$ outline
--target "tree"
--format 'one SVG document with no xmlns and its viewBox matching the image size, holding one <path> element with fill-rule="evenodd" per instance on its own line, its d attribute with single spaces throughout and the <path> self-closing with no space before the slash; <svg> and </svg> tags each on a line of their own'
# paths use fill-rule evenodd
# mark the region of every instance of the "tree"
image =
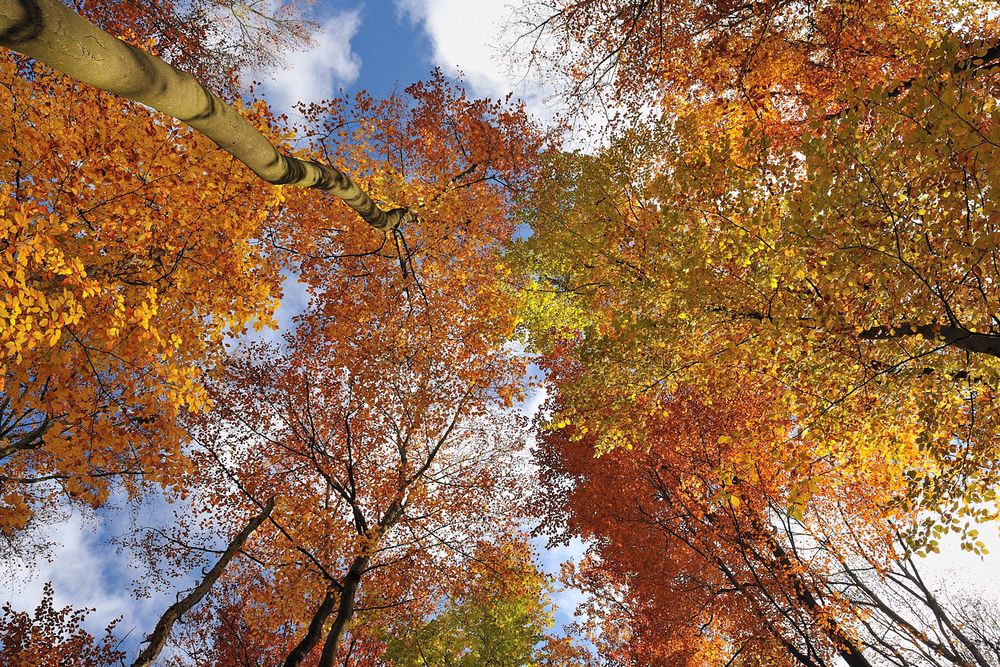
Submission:
<svg viewBox="0 0 1000 667">
<path fill-rule="evenodd" d="M 361 120 L 348 124 L 337 102 L 315 109 L 317 137 L 328 140 L 344 125 L 358 125 L 366 143 L 317 144 L 316 150 L 343 151 L 341 160 L 360 164 L 356 172 L 390 197 L 425 198 L 427 222 L 375 245 L 369 235 L 351 229 L 343 212 L 306 197 L 289 196 L 282 220 L 302 258 L 300 279 L 311 287 L 311 302 L 282 346 L 257 345 L 237 350 L 208 382 L 213 410 L 190 421 L 195 466 L 187 480 L 196 511 L 183 516 L 171 548 L 182 560 L 200 547 L 184 548 L 200 526 L 230 525 L 233 515 L 247 516 L 266 498 L 275 497 L 275 509 L 242 558 L 220 579 L 194 626 L 179 640 L 198 662 L 273 661 L 277 655 L 287 666 L 378 654 L 385 648 L 377 627 L 423 617 L 452 584 L 482 541 L 506 539 L 518 530 L 521 474 L 515 455 L 524 433 L 509 409 L 520 392 L 525 362 L 504 348 L 514 328 L 513 303 L 498 253 L 513 233 L 507 192 L 532 162 L 522 114 L 499 105 L 468 100 L 439 77 L 409 90 L 416 102 L 408 109 L 397 99 L 378 104 L 363 96 L 356 101 Z M 327 233 L 298 239 L 305 216 L 324 220 Z M 372 161 L 372 152 L 394 155 L 387 165 Z M 406 176 L 417 165 L 420 177 Z"/>
<path fill-rule="evenodd" d="M 424 259 L 432 247 L 446 252 L 456 244 L 493 243 L 510 228 L 504 194 L 489 183 L 515 187 L 530 170 L 538 140 L 522 113 L 512 106 L 469 101 L 438 79 L 412 90 L 412 106 L 402 96 L 380 103 L 362 95 L 352 102 L 334 99 L 313 110 L 311 118 L 326 131 L 315 135 L 312 155 L 347 160 L 377 196 L 424 202 L 429 222 L 407 239 L 397 230 L 379 246 L 334 208 L 266 187 L 198 136 L 94 90 L 66 82 L 35 62 L 33 73 L 23 78 L 12 61 L 7 73 L 10 108 L 5 131 L 20 141 L 9 144 L 6 179 L 18 204 L 8 234 L 5 279 L 12 290 L 4 304 L 8 325 L 0 333 L 6 379 L 0 423 L 5 471 L 0 483 L 6 507 L 0 522 L 8 539 L 61 490 L 97 506 L 117 479 L 134 493 L 142 480 L 172 485 L 188 471 L 177 419 L 206 405 L 201 376 L 222 358 L 224 337 L 242 331 L 251 320 L 267 325 L 279 294 L 279 271 L 291 265 L 322 285 L 326 261 L 340 253 L 354 254 L 359 261 L 398 261 L 404 280 L 443 264 Z M 179 86 L 153 96 L 192 93 L 219 113 L 196 122 L 202 129 L 235 126 L 236 138 L 220 139 L 280 182 L 293 172 L 332 185 L 376 224 L 393 228 L 405 209 L 384 213 L 348 179 L 314 162 L 278 156 L 271 144 L 287 136 L 261 103 L 235 111 L 187 76 L 94 28 L 60 4 L 26 2 L 5 7 L 8 18 L 24 10 L 40 30 L 25 44 L 59 45 L 59 26 L 74 26 L 125 62 L 111 78 L 155 71 Z M 93 10 L 116 26 L 135 18 L 134 39 L 146 39 L 163 21 L 177 27 L 167 5 L 155 5 L 151 18 L 141 13 L 110 14 L 110 5 Z M 70 59 L 71 66 L 107 75 L 109 64 L 87 46 L 92 61 Z M 356 146 L 336 145 L 348 126 L 355 127 Z M 488 263 L 454 276 L 461 281 L 495 268 Z M 73 123 L 97 108 L 108 112 L 92 123 Z M 420 299 L 421 281 L 413 281 L 403 291 Z M 194 32 L 169 48 L 182 48 L 198 35 L 194 26 Z M 279 161 L 281 176 L 259 161 Z"/>
<path fill-rule="evenodd" d="M 200 585 L 166 612 L 137 663 L 155 659 L 179 615 L 190 611 L 203 625 L 181 637 L 187 650 L 211 661 L 248 661 L 279 654 L 288 666 L 303 663 L 322 641 L 319 665 L 331 665 L 349 636 L 348 653 L 371 638 L 351 626 L 356 613 L 399 607 L 418 619 L 443 585 L 439 573 L 458 569 L 471 545 L 515 530 L 517 423 L 505 412 L 518 392 L 524 364 L 503 349 L 513 325 L 503 268 L 494 253 L 512 234 L 509 191 L 531 170 L 539 140 L 515 105 L 468 100 L 438 77 L 410 89 L 412 107 L 396 98 L 380 103 L 360 95 L 349 113 L 339 99 L 309 109 L 313 143 L 302 159 L 279 153 L 264 105 L 246 110 L 228 105 L 191 77 L 100 30 L 57 2 L 26 0 L 0 4 L 0 41 L 39 61 L 28 66 L 75 91 L 39 63 L 181 118 L 271 184 L 315 187 L 335 194 L 384 235 L 380 247 L 339 224 L 343 211 L 323 216 L 325 205 L 264 188 L 276 214 L 264 228 L 266 208 L 258 207 L 258 223 L 233 255 L 264 263 L 273 256 L 259 250 L 259 238 L 294 259 L 316 302 L 286 350 L 253 347 L 216 366 L 222 333 L 246 324 L 199 311 L 194 318 L 219 329 L 216 340 L 194 331 L 208 354 L 184 360 L 191 396 L 163 416 L 165 427 L 137 419 L 145 436 L 178 435 L 148 448 L 161 459 L 107 475 L 132 474 L 172 485 L 177 496 L 199 498 L 203 514 L 184 519 L 164 556 L 183 559 L 212 550 L 185 543 L 199 519 L 224 529 L 249 514 L 257 517 L 236 537 Z M 17 451 L 49 455 L 48 426 L 63 417 L 16 405 L 8 434 Z M 69 472 L 57 461 L 51 475 L 19 480 L 25 484 L 98 475 L 84 465 Z M 350 146 L 333 144 L 352 112 L 366 141 Z M 31 371 L 23 384 L 47 401 L 51 375 Z M 314 160 L 322 153 L 326 162 L 339 155 L 369 187 L 362 189 L 345 172 Z M 117 386 L 107 392 L 119 410 L 135 409 L 130 392 Z M 66 424 L 64 431 L 81 440 L 90 465 L 93 433 Z M 186 421 L 193 444 L 182 448 L 177 423 Z M 377 205 L 366 189 L 384 201 L 415 201 L 414 207 Z M 134 451 L 127 440 L 109 441 L 111 453 Z M 272 289 L 281 263 L 260 270 Z M 151 120 L 169 139 L 191 136 Z M 428 221 L 402 233 L 401 222 L 418 220 L 418 209 Z M 186 57 L 185 46 L 166 43 L 157 47 Z M 162 398 L 159 377 L 146 388 L 153 398 Z M 107 419 L 108 407 L 100 402 L 92 409 L 96 419 Z M 129 366 L 140 377 L 150 364 L 146 358 Z M 233 604 L 233 580 L 248 582 Z M 207 169 L 188 181 L 197 188 L 212 171 Z M 100 368 L 90 368 L 102 388 L 107 382 Z M 207 232 L 227 241 L 222 229 L 206 225 Z M 145 176 L 135 190 L 148 198 Z M 95 241 L 82 229 L 73 238 Z M 215 409 L 199 415 L 203 401 Z M 180 157 L 185 146 L 168 146 Z M 15 317 L 11 325 L 32 326 Z M 25 466 L 40 465 L 24 455 Z"/>
<path fill-rule="evenodd" d="M 101 93 L 69 83 L 38 66 L 24 78 L 14 61 L 4 60 L 6 127 L 4 188 L 12 197 L 3 232 L 5 298 L 2 303 L 3 401 L 0 410 L 0 459 L 5 460 L 0 486 L 3 502 L 0 530 L 8 540 L 60 486 L 71 497 L 99 505 L 108 494 L 109 479 L 145 479 L 170 484 L 183 472 L 176 418 L 182 409 L 197 409 L 205 402 L 198 375 L 217 360 L 225 334 L 242 330 L 253 319 L 267 325 L 278 296 L 278 273 L 287 258 L 267 257 L 255 240 L 265 235 L 263 225 L 280 205 L 281 194 L 254 181 L 196 135 L 170 126 Z M 198 101 L 182 100 L 179 114 L 198 116 L 200 102 L 217 106 L 221 113 L 202 121 L 214 128 L 233 122 L 244 134 L 233 141 L 253 153 L 271 145 L 260 131 L 269 121 L 262 107 L 246 111 L 249 120 L 174 69 L 95 28 L 59 2 L 43 3 L 11 2 L 0 7 L 5 37 L 54 48 L 66 62 L 130 89 L 151 71 L 181 82 L 180 96 L 194 94 Z M 67 57 L 59 45 L 59 31 L 74 26 L 91 41 L 75 46 L 94 58 Z M 118 27 L 147 15 L 131 11 L 113 15 Z M 138 40 L 152 36 L 140 26 L 131 35 Z M 341 192 L 356 196 L 349 181 L 340 181 Z M 154 24 L 172 7 L 158 4 Z M 282 174 L 303 166 L 285 159 Z M 196 40 L 197 30 L 181 39 L 180 48 Z M 124 69 L 110 68 L 110 53 L 118 57 Z M 106 19 L 109 5 L 94 10 Z M 108 155 L 106 160 L 89 160 L 90 155 Z M 205 173 L 220 178 L 205 184 Z"/>
<path fill-rule="evenodd" d="M 703 34 L 701 19 L 663 24 L 664 38 L 691 30 L 692 58 L 717 64 L 682 71 L 670 56 L 616 61 L 612 86 L 629 105 L 630 82 L 660 91 L 658 119 L 621 131 L 600 154 L 555 156 L 534 201 L 533 233 L 521 247 L 535 284 L 529 291 L 528 321 L 542 349 L 557 339 L 574 341 L 575 355 L 595 372 L 577 387 L 566 385 L 564 417 L 596 432 L 601 449 L 624 443 L 619 433 L 638 397 L 703 377 L 717 367 L 743 368 L 747 380 L 782 388 L 785 397 L 777 409 L 797 421 L 795 433 L 776 436 L 808 451 L 836 433 L 846 462 L 867 459 L 873 439 L 885 459 L 897 460 L 896 444 L 914 437 L 935 463 L 912 465 L 912 501 L 935 511 L 988 517 L 982 508 L 995 500 L 997 446 L 992 429 L 996 383 L 993 257 L 996 244 L 993 155 L 997 141 L 993 110 L 996 83 L 989 16 L 973 12 L 967 25 L 955 26 L 920 2 L 904 13 L 880 3 L 815 5 L 765 2 L 712 18 Z M 607 3 L 630 7 L 633 13 L 598 13 L 599 3 L 580 3 L 593 29 L 657 7 L 668 13 L 664 3 Z M 836 50 L 823 22 L 842 10 Z M 616 405 L 619 415 L 600 424 L 589 417 L 605 410 Z M 558 318 L 537 316 L 553 299 L 561 304 Z M 646 34 L 628 48 L 660 50 Z M 658 29 L 646 14 L 636 31 Z M 668 12 L 697 11 L 683 2 Z"/>
<path fill-rule="evenodd" d="M 956 529 L 969 549 L 981 548 L 967 522 L 996 518 L 995 358 L 994 229 L 996 24 L 980 6 L 958 25 L 940 3 L 755 3 L 562 2 L 543 28 L 555 30 L 580 84 L 571 95 L 594 95 L 624 115 L 597 155 L 555 155 L 533 201 L 532 234 L 514 254 L 528 269 L 524 320 L 559 393 L 542 457 L 563 457 L 553 494 L 571 490 L 568 513 L 572 531 L 595 539 L 594 557 L 573 577 L 594 595 L 591 611 L 603 655 L 625 662 L 823 664 L 836 652 L 847 664 L 978 664 L 972 640 L 935 613 L 936 598 L 918 584 L 909 554 L 936 551 L 941 532 Z"/>
<path fill-rule="evenodd" d="M 94 90 L 72 84 L 39 66 L 26 78 L 12 59 L 2 63 L 3 135 L 3 227 L 0 249 L 2 374 L 0 404 L 0 497 L 0 532 L 8 539 L 31 519 L 32 513 L 60 494 L 95 505 L 102 504 L 114 479 L 135 491 L 140 479 L 171 485 L 185 469 L 179 449 L 178 413 L 205 405 L 199 375 L 221 357 L 223 340 L 255 320 L 266 325 L 280 293 L 278 273 L 284 261 L 255 243 L 279 208 L 281 194 L 263 189 L 233 165 L 233 160 L 193 133 L 161 123 L 150 114 Z M 204 184 L 203 173 L 219 174 L 220 179 Z"/>
<path fill-rule="evenodd" d="M 577 105 L 590 99 L 628 116 L 641 115 L 642 107 L 659 106 L 671 114 L 685 115 L 685 105 L 699 113 L 717 107 L 730 119 L 735 141 L 744 124 L 776 141 L 801 122 L 811 105 L 825 106 L 833 113 L 847 108 L 845 94 L 858 101 L 874 89 L 896 82 L 906 84 L 926 66 L 935 67 L 922 58 L 946 41 L 972 55 L 979 49 L 986 51 L 965 65 L 989 68 L 1000 52 L 993 48 L 997 22 L 983 4 L 975 1 L 919 0 L 901 5 L 879 0 L 872 2 L 769 0 L 751 4 L 714 0 L 707 2 L 652 0 L 548 0 L 533 4 L 531 14 L 524 19 L 525 34 L 518 40 L 526 45 L 528 64 L 562 73 L 570 83 L 564 93 Z M 762 135 L 751 132 L 749 144 Z"/>
<path fill-rule="evenodd" d="M 37 665 L 78 664 L 94 667 L 116 665 L 124 657 L 113 635 L 113 630 L 118 621 L 112 622 L 101 640 L 96 639 L 80 626 L 89 614 L 88 610 L 74 610 L 70 606 L 58 610 L 54 604 L 54 590 L 50 582 L 44 585 L 42 600 L 32 616 L 12 609 L 9 605 L 5 605 L 0 616 L 0 657 L 5 665 L 12 667 L 33 667 Z"/>
<path fill-rule="evenodd" d="M 506 418 L 486 411 L 486 384 L 461 377 L 463 369 L 428 357 L 422 343 L 389 345 L 384 336 L 397 337 L 399 330 L 385 322 L 355 341 L 374 359 L 368 367 L 334 356 L 341 346 L 298 343 L 289 357 L 254 349 L 254 361 L 234 361 L 227 377 L 213 389 L 217 408 L 195 432 L 196 441 L 204 450 L 202 470 L 219 470 L 219 483 L 205 499 L 204 512 L 217 516 L 270 495 L 278 498 L 270 523 L 243 567 L 262 571 L 258 577 L 234 570 L 232 576 L 263 584 L 263 589 L 243 592 L 264 604 L 259 622 L 272 634 L 292 624 L 301 628 L 283 663 L 298 666 L 322 643 L 321 665 L 333 664 L 355 614 L 389 607 L 397 616 L 426 608 L 452 571 L 471 553 L 470 543 L 498 531 L 511 530 L 518 513 L 506 497 L 516 485 L 516 470 L 508 459 L 517 442 Z"/>
<path fill-rule="evenodd" d="M 221 577 L 227 566 L 240 552 L 250 537 L 270 515 L 274 507 L 274 499 L 270 498 L 264 503 L 260 513 L 253 517 L 239 533 L 233 537 L 217 561 L 198 584 L 186 595 L 167 608 L 158 621 L 154 630 L 143 642 L 147 645 L 133 663 L 133 667 L 144 667 L 153 664 L 168 641 L 173 625 L 187 612 L 197 605 L 212 588 L 217 580 Z"/>
<path fill-rule="evenodd" d="M 986 659 L 995 661 L 1000 658 L 1000 627 L 998 627 L 995 601 L 987 601 L 980 598 L 968 596 L 955 596 L 948 605 L 950 614 L 957 625 L 961 627 L 976 645 L 980 652 Z"/>
<path fill-rule="evenodd" d="M 722 378 L 714 391 L 677 388 L 665 406 L 647 414 L 644 429 L 634 437 L 643 445 L 631 452 L 619 448 L 595 460 L 592 439 L 574 434 L 572 426 L 547 431 L 538 451 L 548 494 L 549 527 L 557 540 L 576 535 L 592 544 L 588 558 L 568 576 L 592 597 L 585 614 L 590 632 L 605 658 L 631 664 L 794 664 L 812 666 L 843 663 L 849 665 L 988 664 L 971 638 L 976 631 L 962 627 L 920 575 L 911 549 L 898 531 L 922 517 L 913 513 L 891 511 L 893 478 L 873 464 L 866 477 L 828 469 L 808 500 L 795 494 L 794 469 L 769 466 L 769 458 L 756 448 L 753 430 L 767 430 L 766 393 L 748 384 L 736 389 Z M 746 448 L 755 464 L 747 467 Z"/>
</svg>

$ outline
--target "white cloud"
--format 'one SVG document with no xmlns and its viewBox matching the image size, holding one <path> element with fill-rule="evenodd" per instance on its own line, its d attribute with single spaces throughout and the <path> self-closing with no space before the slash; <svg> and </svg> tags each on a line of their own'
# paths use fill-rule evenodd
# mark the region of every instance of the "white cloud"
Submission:
<svg viewBox="0 0 1000 667">
<path fill-rule="evenodd" d="M 116 498 L 101 516 L 68 508 L 61 521 L 45 527 L 45 538 L 53 544 L 46 557 L 27 561 L 14 558 L 4 563 L 0 573 L 0 605 L 9 603 L 13 609 L 32 615 L 42 598 L 43 585 L 52 581 L 54 592 L 54 603 L 57 609 L 68 606 L 93 610 L 83 623 L 83 627 L 97 638 L 103 637 L 105 628 L 115 619 L 122 618 L 115 631 L 117 637 L 129 636 L 121 644 L 132 658 L 138 644 L 153 627 L 160 614 L 175 601 L 176 591 L 185 589 L 184 580 L 174 580 L 167 590 L 143 590 L 137 600 L 132 581 L 143 575 L 130 550 L 116 548 L 108 539 L 133 532 L 131 515 L 116 504 L 124 499 Z M 163 524 L 170 509 L 154 495 L 139 509 L 137 519 L 148 524 Z"/>
<path fill-rule="evenodd" d="M 338 88 L 353 83 L 360 75 L 361 59 L 351 48 L 351 41 L 361 27 L 360 8 L 352 10 L 338 13 L 320 22 L 320 29 L 314 36 L 312 45 L 306 49 L 283 54 L 282 58 L 287 62 L 287 66 L 276 68 L 263 83 L 262 92 L 274 109 L 294 115 L 294 106 L 300 102 L 316 102 L 332 97 Z"/>
<path fill-rule="evenodd" d="M 430 38 L 434 48 L 433 61 L 451 76 L 462 71 L 478 94 L 495 96 L 505 94 L 510 87 L 510 83 L 501 66 L 496 47 L 503 38 L 504 25 L 510 14 L 510 8 L 501 2 L 469 2 L 465 0 L 397 0 L 397 5 L 410 20 L 422 26 Z"/>
<path fill-rule="evenodd" d="M 554 90 L 536 78 L 526 77 L 525 66 L 515 61 L 514 50 L 507 48 L 515 41 L 521 29 L 519 22 L 526 12 L 527 0 L 515 0 L 511 2 L 454 0 L 395 0 L 398 11 L 412 22 L 421 26 L 433 44 L 433 63 L 450 76 L 461 74 L 477 96 L 499 98 L 511 92 L 524 101 L 533 115 L 544 120 L 551 119 L 555 111 L 549 99 Z"/>
<path fill-rule="evenodd" d="M 997 559 L 1000 552 L 1000 526 L 995 522 L 974 525 L 980 531 L 980 538 L 989 550 L 987 555 L 978 555 L 962 550 L 960 536 L 950 533 L 943 538 L 940 545 L 941 554 L 930 555 L 923 559 L 916 559 L 916 565 L 938 593 L 965 595 L 970 597 L 983 596 L 1000 603 L 1000 578 L 996 577 Z"/>
<path fill-rule="evenodd" d="M 536 34 L 532 29 L 547 16 L 538 4 L 529 0 L 476 0 L 394 0 L 398 14 L 424 29 L 433 46 L 432 62 L 451 77 L 462 76 L 475 96 L 503 99 L 510 92 L 524 103 L 529 114 L 545 125 L 568 122 L 569 126 L 563 137 L 566 149 L 592 150 L 603 142 L 605 130 L 609 127 L 610 108 L 599 100 L 584 106 L 580 100 L 570 101 L 563 95 L 571 84 L 549 60 L 558 61 L 561 44 L 548 33 Z M 533 50 L 542 56 L 533 64 L 527 53 Z"/>
</svg>

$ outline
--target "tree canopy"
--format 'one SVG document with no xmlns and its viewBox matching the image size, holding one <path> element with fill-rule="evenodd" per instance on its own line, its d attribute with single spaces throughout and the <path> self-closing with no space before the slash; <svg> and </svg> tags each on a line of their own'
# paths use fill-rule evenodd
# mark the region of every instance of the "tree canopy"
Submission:
<svg viewBox="0 0 1000 667">
<path fill-rule="evenodd" d="M 986 555 L 981 531 L 996 530 L 1000 468 L 997 159 L 1000 14 L 978 0 L 828 1 L 545 0 L 525 13 L 528 66 L 543 71 L 584 123 L 596 107 L 605 119 L 582 150 L 533 120 L 516 99 L 477 100 L 439 71 L 381 100 L 363 92 L 303 106 L 297 123 L 278 114 L 242 84 L 247 70 L 277 66 L 282 48 L 308 42 L 315 27 L 302 5 L 218 0 L 61 3 L 57 0 L 0 0 L 0 204 L 0 533 L 4 556 L 27 562 L 68 507 L 139 509 L 153 497 L 174 511 L 171 523 L 133 526 L 117 543 L 146 569 L 138 596 L 188 580 L 133 654 L 121 647 L 120 621 L 98 638 L 83 628 L 87 608 L 58 608 L 51 585 L 34 613 L 3 607 L 0 652 L 11 664 L 348 665 L 989 666 L 1000 643 L 985 600 L 957 603 L 924 577 L 922 563 L 954 535 L 964 550 Z M 555 583 L 536 563 L 530 533 L 556 546 L 583 539 L 583 556 L 563 566 L 562 583 L 584 594 L 576 622 L 553 628 Z M 250 342 L 247 331 L 271 328 L 287 280 L 302 284 L 308 300 L 278 340 Z M 543 370 L 547 401 L 529 420 L 519 412 L 534 364 Z"/>
</svg>

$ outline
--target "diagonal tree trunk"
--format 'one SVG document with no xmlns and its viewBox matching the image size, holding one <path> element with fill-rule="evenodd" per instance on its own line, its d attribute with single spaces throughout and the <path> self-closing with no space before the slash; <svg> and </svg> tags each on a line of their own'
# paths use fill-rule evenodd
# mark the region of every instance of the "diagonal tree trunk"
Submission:
<svg viewBox="0 0 1000 667">
<path fill-rule="evenodd" d="M 189 75 L 182 73 L 163 61 L 110 35 L 74 12 L 58 0 L 0 0 L 0 44 L 37 60 L 75 79 L 103 90 L 144 104 L 181 121 L 205 135 L 269 183 L 319 189 L 341 198 L 369 224 L 381 231 L 395 229 L 415 216 L 407 209 L 382 210 L 347 174 L 332 167 L 283 155 L 250 123 L 235 110 Z"/>
<path fill-rule="evenodd" d="M 960 327 L 954 326 L 933 324 L 929 325 L 918 325 L 906 323 L 895 327 L 888 327 L 880 326 L 871 328 L 861 332 L 859 338 L 863 340 L 886 340 L 917 336 L 932 340 L 936 340 L 971 353 L 984 354 L 1000 357 L 1000 336 L 993 334 L 976 333 Z"/>
<path fill-rule="evenodd" d="M 261 512 L 257 515 L 233 538 L 220 558 L 191 593 L 168 608 L 160 618 L 154 630 L 147 639 L 148 645 L 140 654 L 131 667 L 146 667 L 154 662 L 165 645 L 174 624 L 186 612 L 196 605 L 208 592 L 221 575 L 228 564 L 239 552 L 249 537 L 270 515 L 274 507 L 274 498 L 270 498 L 265 504 Z"/>
</svg>

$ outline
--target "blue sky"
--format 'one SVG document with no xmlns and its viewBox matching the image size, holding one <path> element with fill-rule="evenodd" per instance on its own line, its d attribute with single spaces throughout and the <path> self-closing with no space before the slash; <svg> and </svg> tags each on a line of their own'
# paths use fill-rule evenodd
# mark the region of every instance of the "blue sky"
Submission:
<svg viewBox="0 0 1000 667">
<path fill-rule="evenodd" d="M 413 20 L 391 2 L 382 1 L 368 2 L 360 6 L 360 28 L 351 41 L 351 49 L 358 57 L 361 64 L 358 78 L 346 89 L 352 92 L 359 89 L 365 89 L 376 97 L 384 97 L 396 87 L 401 88 L 426 76 L 435 66 L 433 59 L 433 43 L 425 31 L 414 29 Z M 335 11 L 346 4 L 340 0 L 326 4 L 326 8 Z"/>
<path fill-rule="evenodd" d="M 461 72 L 471 92 L 479 96 L 500 97 L 511 91 L 527 102 L 530 110 L 542 118 L 549 115 L 539 81 L 524 77 L 524 66 L 512 62 L 507 48 L 518 35 L 516 24 L 525 16 L 526 1 L 414 0 L 324 0 L 314 7 L 313 18 L 322 28 L 311 50 L 287 56 L 290 66 L 272 73 L 262 92 L 271 104 L 287 110 L 297 101 L 324 99 L 342 88 L 350 94 L 364 88 L 377 97 L 426 77 L 435 66 L 454 78 Z"/>
</svg>

